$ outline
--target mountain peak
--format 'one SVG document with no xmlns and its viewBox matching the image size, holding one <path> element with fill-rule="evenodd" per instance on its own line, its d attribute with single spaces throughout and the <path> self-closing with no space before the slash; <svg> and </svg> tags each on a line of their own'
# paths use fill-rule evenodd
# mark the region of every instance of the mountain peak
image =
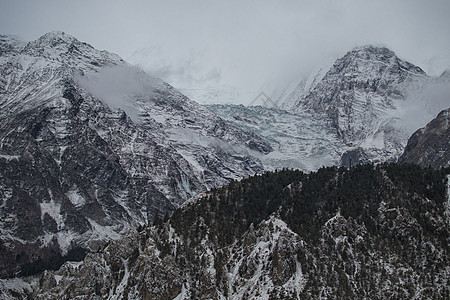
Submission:
<svg viewBox="0 0 450 300">
<path fill-rule="evenodd" d="M 450 128 L 449 124 L 450 116 L 450 108 L 448 108 L 443 110 L 431 121 L 424 127 L 417 130 L 409 139 L 403 154 L 399 159 L 399 163 L 411 163 L 426 167 L 430 166 L 437 169 L 442 167 L 446 167 L 450 166 L 450 151 L 448 146 L 448 142 L 450 137 Z"/>
<path fill-rule="evenodd" d="M 41 38 L 61 37 L 69 38 L 74 39 L 76 38 L 71 35 L 67 34 L 63 31 L 57 30 L 52 31 L 48 32 L 41 36 Z"/>
<path fill-rule="evenodd" d="M 386 47 L 380 47 L 372 45 L 367 45 L 363 46 L 356 47 L 350 51 L 342 58 L 337 61 L 338 62 L 344 61 L 353 64 L 359 64 L 361 60 L 370 63 L 370 65 L 376 66 L 376 62 L 378 62 L 392 66 L 396 69 L 402 69 L 421 75 L 426 75 L 426 73 L 419 67 L 399 58 L 395 53 L 395 52 Z"/>
<path fill-rule="evenodd" d="M 450 79 L 450 69 L 448 69 L 444 71 L 440 76 L 440 78 L 445 79 Z"/>
<path fill-rule="evenodd" d="M 119 57 L 106 51 L 101 51 L 62 32 L 51 32 L 28 44 L 22 51 L 6 53 L 0 57 L 0 168 L 0 194 L 3 198 L 0 203 L 0 216 L 7 216 L 17 225 L 12 226 L 0 221 L 0 249 L 0 277 L 12 276 L 23 268 L 23 274 L 30 274 L 36 271 L 34 261 L 39 264 L 38 269 L 54 261 L 54 255 L 62 256 L 78 246 L 95 250 L 105 240 L 117 238 L 138 224 L 151 223 L 157 213 L 164 214 L 196 194 L 240 178 L 263 172 L 264 168 L 258 157 L 250 154 L 252 149 L 264 155 L 272 150 L 270 144 L 263 138 L 249 131 L 245 131 L 227 123 L 210 111 L 187 98 L 169 85 L 161 82 L 130 66 Z M 45 195 L 22 196 L 21 187 L 10 180 L 11 175 L 22 180 L 27 190 L 46 190 Z M 23 175 L 35 161 L 37 166 L 29 177 Z M 3 195 L 4 184 L 9 186 L 10 196 L 7 200 Z M 20 262 L 15 260 L 16 252 L 25 248 Z M 28 212 L 26 218 L 21 217 L 24 211 Z"/>
<path fill-rule="evenodd" d="M 379 47 L 371 45 L 366 45 L 364 46 L 356 47 L 348 52 L 342 57 L 336 60 L 336 61 L 328 73 L 329 76 L 343 76 L 349 78 L 357 76 L 359 81 L 365 81 L 373 79 L 382 80 L 380 79 L 387 80 L 386 84 L 394 82 L 401 82 L 407 77 L 406 73 L 419 77 L 426 76 L 426 73 L 419 67 L 407 61 L 400 59 L 395 53 L 395 52 L 385 47 Z"/>
<path fill-rule="evenodd" d="M 64 51 L 68 51 L 72 50 L 81 46 L 87 47 L 91 49 L 95 49 L 91 45 L 81 42 L 74 37 L 61 31 L 54 31 L 47 33 L 42 36 L 36 40 L 28 43 L 25 49 L 26 52 L 32 52 L 36 51 L 40 53 L 46 52 L 50 49 L 58 49 Z"/>
<path fill-rule="evenodd" d="M 74 37 L 61 31 L 53 31 L 48 33 L 47 33 L 35 40 L 27 43 L 22 52 L 28 55 L 40 58 L 44 58 L 49 61 L 61 63 L 74 67 L 80 70 L 94 69 L 100 66 L 109 65 L 114 65 L 123 64 L 124 62 L 118 55 L 105 51 L 98 50 L 89 44 L 81 41 Z"/>
<path fill-rule="evenodd" d="M 369 44 L 369 45 L 358 46 L 352 49 L 350 52 L 355 53 L 372 53 L 376 54 L 377 53 L 382 54 L 380 53 L 390 56 L 395 56 L 395 54 L 393 51 L 386 47 L 384 47 L 372 45 Z"/>
<path fill-rule="evenodd" d="M 386 159 L 400 154 L 406 142 L 407 136 L 402 130 L 394 126 L 396 121 L 389 113 L 406 100 L 409 93 L 420 89 L 429 78 L 421 68 L 401 59 L 389 48 L 367 45 L 352 49 L 336 61 L 318 84 L 297 102 L 297 111 L 309 110 L 326 115 L 338 134 L 346 144 L 352 147 L 362 147 L 375 158 L 382 150 Z"/>
<path fill-rule="evenodd" d="M 69 42 L 71 43 L 75 41 L 79 42 L 76 38 L 71 35 L 64 33 L 66 32 L 60 31 L 51 31 L 41 36 L 41 37 L 37 39 L 42 42 L 46 41 L 47 42 Z"/>
</svg>

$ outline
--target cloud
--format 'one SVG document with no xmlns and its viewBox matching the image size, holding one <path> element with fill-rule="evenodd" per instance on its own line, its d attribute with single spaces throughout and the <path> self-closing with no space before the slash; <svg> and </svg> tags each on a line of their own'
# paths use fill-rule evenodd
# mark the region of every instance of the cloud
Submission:
<svg viewBox="0 0 450 300">
<path fill-rule="evenodd" d="M 438 78 L 431 81 L 420 91 L 410 94 L 405 101 L 398 106 L 396 112 L 398 120 L 397 125 L 403 129 L 408 136 L 412 135 L 418 128 L 422 128 L 429 122 L 437 116 L 439 112 L 450 107 L 450 81 L 446 80 L 442 80 Z"/>
<path fill-rule="evenodd" d="M 338 58 L 354 47 L 366 44 L 384 45 L 395 51 L 399 56 L 422 66 L 426 71 L 441 72 L 449 60 L 433 61 L 429 58 L 437 55 L 441 57 L 450 50 L 450 41 L 446 38 L 450 33 L 450 20 L 441 12 L 450 6 L 447 2 L 437 1 L 434 6 L 425 1 L 343 1 L 239 1 L 196 1 L 194 5 L 176 2 L 177 12 L 166 12 L 165 16 L 169 20 L 162 26 L 152 28 L 145 42 L 151 45 L 160 47 L 160 55 L 141 59 L 166 61 L 164 68 L 148 68 L 149 71 L 166 71 L 161 77 L 169 81 L 177 77 L 185 79 L 172 81 L 176 87 L 179 81 L 185 88 L 190 82 L 194 85 L 201 85 L 201 80 L 210 69 L 221 75 L 207 84 L 235 86 L 241 89 L 247 88 L 258 89 L 268 80 L 281 81 L 297 80 L 325 62 Z M 198 55 L 195 60 L 180 59 L 183 55 L 187 57 Z"/>
<path fill-rule="evenodd" d="M 178 55 L 169 56 L 165 55 L 165 51 L 158 47 L 140 49 L 134 52 L 128 59 L 131 63 L 138 65 L 153 76 L 160 78 L 170 83 L 178 88 L 191 87 L 207 87 L 213 85 L 217 85 L 221 79 L 221 73 L 218 68 L 210 65 L 205 60 L 205 55 L 199 51 L 187 51 Z"/>
<path fill-rule="evenodd" d="M 135 67 L 124 65 L 103 67 L 99 72 L 93 73 L 83 76 L 79 75 L 76 79 L 79 85 L 86 90 L 92 95 L 111 107 L 124 110 L 129 117 L 135 122 L 139 122 L 138 113 L 139 115 L 139 109 L 135 102 L 136 99 L 151 100 L 154 94 L 155 88 L 163 82 L 156 78 L 149 76 L 139 69 Z"/>
<path fill-rule="evenodd" d="M 450 19 L 448 15 L 450 0 L 383 0 L 374 1 L 352 0 L 327 0 L 319 1 L 293 0 L 227 1 L 193 0 L 150 1 L 146 0 L 123 1 L 119 0 L 104 1 L 70 1 L 66 0 L 18 1 L 0 0 L 0 28 L 7 33 L 17 34 L 29 39 L 34 39 L 50 30 L 62 30 L 98 48 L 117 53 L 125 59 L 131 58 L 136 49 L 151 49 L 146 57 L 142 55 L 138 63 L 174 85 L 201 85 L 232 86 L 241 89 L 258 89 L 268 79 L 283 81 L 296 80 L 324 62 L 340 57 L 355 46 L 370 44 L 384 45 L 393 50 L 402 58 L 420 66 L 435 76 L 450 66 Z"/>
</svg>

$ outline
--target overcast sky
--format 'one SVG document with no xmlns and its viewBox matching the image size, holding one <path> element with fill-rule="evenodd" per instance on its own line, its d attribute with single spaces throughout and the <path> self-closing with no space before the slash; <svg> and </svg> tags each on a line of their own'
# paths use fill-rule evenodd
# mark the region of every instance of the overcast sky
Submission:
<svg viewBox="0 0 450 300">
<path fill-rule="evenodd" d="M 98 48 L 113 52 L 132 62 L 139 62 L 150 72 L 181 88 L 229 85 L 229 86 L 258 88 L 261 83 L 271 78 L 291 78 L 308 72 L 312 68 L 344 54 L 355 46 L 370 44 L 385 46 L 395 51 L 400 57 L 420 66 L 430 75 L 437 75 L 450 67 L 450 0 L 444 0 L 323 0 L 300 1 L 288 0 L 246 1 L 190 0 L 121 0 L 96 1 L 91 0 L 0 0 L 0 33 L 20 35 L 25 40 L 35 39 L 49 31 L 60 30 L 72 35 Z"/>
</svg>

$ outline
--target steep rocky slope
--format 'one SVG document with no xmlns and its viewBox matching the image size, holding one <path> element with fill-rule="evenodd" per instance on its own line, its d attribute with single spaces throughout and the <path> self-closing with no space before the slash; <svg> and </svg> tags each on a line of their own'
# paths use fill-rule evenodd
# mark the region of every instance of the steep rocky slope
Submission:
<svg viewBox="0 0 450 300">
<path fill-rule="evenodd" d="M 305 174 L 298 171 L 284 171 L 257 176 L 216 189 L 176 210 L 170 219 L 156 222 L 155 226 L 138 230 L 118 241 L 113 241 L 98 253 L 89 254 L 82 263 L 67 263 L 58 271 L 45 273 L 39 281 L 22 282 L 22 290 L 18 284 L 15 292 L 26 293 L 37 299 L 48 299 L 86 297 L 148 299 L 275 299 L 320 298 L 361 299 L 412 298 L 447 299 L 449 294 L 448 239 L 448 169 L 437 171 L 410 165 L 365 165 L 352 168 L 322 168 L 317 173 Z"/>
<path fill-rule="evenodd" d="M 437 117 L 430 122 L 425 127 L 418 130 L 410 137 L 404 152 L 399 159 L 399 163 L 410 163 L 417 164 L 421 166 L 430 166 L 434 168 L 446 167 L 450 167 L 450 131 L 449 118 L 450 108 L 439 113 Z"/>
<path fill-rule="evenodd" d="M 31 274 L 46 268 L 55 268 L 65 259 L 61 256 L 82 257 L 83 251 L 80 247 L 95 249 L 106 239 L 115 239 L 132 228 L 152 221 L 155 215 L 172 210 L 189 198 L 210 188 L 263 171 L 262 163 L 248 153 L 267 153 L 271 151 L 269 143 L 256 135 L 228 124 L 207 109 L 191 101 L 169 85 L 130 66 L 116 55 L 95 49 L 91 46 L 61 32 L 51 32 L 32 42 L 25 43 L 8 36 L 0 36 L 0 277 Z"/>
</svg>

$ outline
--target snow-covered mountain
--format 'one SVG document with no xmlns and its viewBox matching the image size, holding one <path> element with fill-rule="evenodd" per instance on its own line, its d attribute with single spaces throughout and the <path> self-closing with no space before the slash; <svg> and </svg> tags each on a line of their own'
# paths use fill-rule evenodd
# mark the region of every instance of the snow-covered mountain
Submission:
<svg viewBox="0 0 450 300">
<path fill-rule="evenodd" d="M 398 107 L 407 102 L 410 95 L 419 93 L 430 79 L 422 69 L 410 63 L 400 59 L 390 49 L 370 46 L 356 48 L 337 60 L 319 82 L 309 86 L 307 90 L 290 96 L 290 101 L 297 96 L 295 104 L 290 106 L 295 113 L 307 110 L 327 116 L 337 133 L 346 144 L 355 148 L 360 148 L 365 152 L 370 160 L 388 160 L 396 157 L 402 152 L 410 133 L 403 131 L 402 124 L 398 123 L 399 115 Z"/>
<path fill-rule="evenodd" d="M 166 83 L 129 65 L 116 55 L 98 50 L 62 32 L 51 32 L 28 44 L 10 36 L 0 37 L 0 277 L 22 277 L 0 280 L 0 297 L 24 297 L 50 299 L 81 297 L 155 299 L 211 298 L 216 299 L 325 298 L 445 298 L 448 294 L 448 209 L 449 177 L 444 170 L 423 169 L 409 165 L 367 165 L 350 168 L 323 168 L 309 174 L 287 170 L 239 180 L 266 170 L 289 167 L 310 171 L 322 166 L 394 159 L 401 152 L 408 136 L 400 117 L 411 103 L 410 92 L 420 102 L 431 79 L 419 68 L 399 59 L 390 50 L 369 46 L 355 49 L 339 60 L 326 72 L 322 71 L 297 85 L 277 92 L 286 101 L 280 106 L 290 111 L 258 106 L 212 105 L 210 110 L 194 102 Z M 424 151 L 413 147 L 436 142 L 432 160 L 448 148 L 448 111 L 443 111 L 438 118 L 410 139 L 410 153 Z M 446 73 L 438 81 L 447 85 Z M 172 216 L 160 217 L 178 207 Z M 156 220 L 155 226 L 145 226 Z"/>
<path fill-rule="evenodd" d="M 0 282 L 5 298 L 11 295 L 21 295 L 36 299 L 97 298 L 123 299 L 343 299 L 447 299 L 449 294 L 448 275 L 448 181 L 444 172 L 410 165 L 381 164 L 375 167 L 371 165 L 358 166 L 351 169 L 333 167 L 306 174 L 296 171 L 284 171 L 255 176 L 212 191 L 180 208 L 166 221 L 160 221 L 154 226 L 137 230 L 117 241 L 112 242 L 99 252 L 90 254 L 80 263 L 67 262 L 58 271 L 45 273 L 35 279 L 18 280 L 9 286 Z"/>
<path fill-rule="evenodd" d="M 51 32 L 28 44 L 8 36 L 0 36 L 0 219 L 1 277 L 31 273 L 50 267 L 57 267 L 65 255 L 75 255 L 81 246 L 96 250 L 105 239 L 115 239 L 137 225 L 151 222 L 155 216 L 172 210 L 189 198 L 210 188 L 263 171 L 263 163 L 248 153 L 267 153 L 272 150 L 269 143 L 255 134 L 228 124 L 209 110 L 195 103 L 167 84 L 129 65 L 116 55 L 98 50 L 62 32 Z"/>
<path fill-rule="evenodd" d="M 250 129 L 271 141 L 274 152 L 261 158 L 269 169 L 285 166 L 295 167 L 305 170 L 314 170 L 323 165 L 341 164 L 347 166 L 368 162 L 396 161 L 403 151 L 408 139 L 412 133 L 426 124 L 440 111 L 449 107 L 448 98 L 450 94 L 450 78 L 445 71 L 438 79 L 427 76 L 420 68 L 400 59 L 391 50 L 370 46 L 356 48 L 334 62 L 328 69 L 324 67 L 305 78 L 289 93 L 284 90 L 284 95 L 271 101 L 276 103 L 277 109 L 269 107 L 263 103 L 258 106 L 211 105 L 210 108 L 230 122 L 243 128 Z"/>
</svg>

